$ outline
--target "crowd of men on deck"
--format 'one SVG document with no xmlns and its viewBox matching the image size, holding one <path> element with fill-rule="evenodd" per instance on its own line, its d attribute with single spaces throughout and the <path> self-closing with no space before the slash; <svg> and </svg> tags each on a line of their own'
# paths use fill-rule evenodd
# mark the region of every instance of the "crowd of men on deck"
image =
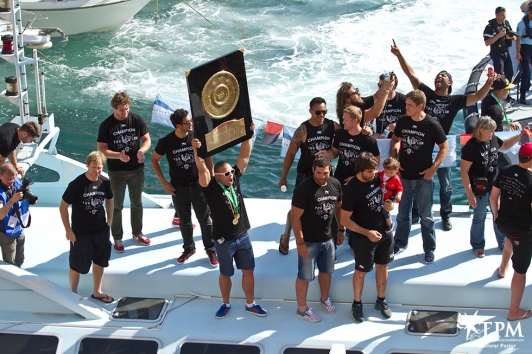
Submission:
<svg viewBox="0 0 532 354">
<path fill-rule="evenodd" d="M 485 44 L 490 46 L 495 71 L 476 93 L 470 95 L 452 94 L 453 77 L 444 69 L 437 73 L 432 86 L 422 83 L 395 42 L 391 46 L 391 51 L 414 89 L 405 95 L 395 91 L 399 80 L 393 71 L 378 76 L 378 91 L 366 98 L 349 82 L 341 83 L 336 95 L 336 121 L 326 118 L 328 111 L 325 99 L 315 96 L 308 105 L 310 117 L 296 129 L 284 161 L 278 186 L 282 190 L 289 184 L 287 178 L 297 152 L 301 151 L 290 211 L 287 217 L 285 232 L 280 237 L 279 252 L 284 255 L 290 253 L 288 243 L 293 229 L 298 255 L 298 271 L 296 280 L 297 316 L 314 323 L 321 320 L 307 305 L 307 290 L 317 267 L 322 306 L 328 315 L 336 311 L 329 294 L 336 257 L 336 249 L 346 238 L 354 253 L 353 294 L 352 316 L 356 322 L 364 322 L 362 295 L 365 275 L 376 267 L 377 298 L 374 306 L 386 319 L 393 315 L 385 299 L 389 263 L 407 248 L 412 223 L 420 222 L 425 264 L 435 262 L 436 233 L 433 215 L 433 176 L 439 179 L 440 213 L 443 231 L 451 231 L 452 196 L 451 167 L 440 167 L 449 149 L 447 138 L 456 115 L 462 108 L 482 101 L 482 114 L 489 114 L 497 130 L 520 130 L 519 124 L 508 120 L 502 103 L 507 97 L 513 70 L 507 49 L 516 41 L 517 59 L 523 64 L 520 103 L 527 104 L 525 97 L 530 85 L 530 64 L 532 60 L 531 0 L 524 3 L 526 13 L 514 34 L 505 18 L 505 8 L 497 7 L 495 18 L 489 22 L 484 33 Z M 165 192 L 171 195 L 183 241 L 183 252 L 176 263 L 183 264 L 196 253 L 191 212 L 193 208 L 201 228 L 202 240 L 210 265 L 220 269 L 219 282 L 223 303 L 216 313 L 218 319 L 225 317 L 231 309 L 230 295 L 235 264 L 242 272 L 242 286 L 246 299 L 245 311 L 262 317 L 268 313 L 254 301 L 254 276 L 255 260 L 249 233 L 250 225 L 245 206 L 240 178 L 245 172 L 252 150 L 251 139 L 243 141 L 235 165 L 197 156 L 202 143 L 193 135 L 193 121 L 186 109 L 178 109 L 169 117 L 175 130 L 159 140 L 151 157 L 151 164 Z M 144 169 L 145 155 L 151 147 L 151 138 L 146 124 L 140 116 L 130 112 L 131 100 L 125 92 L 119 92 L 110 100 L 114 112 L 99 125 L 97 149 L 86 157 L 87 171 L 70 183 L 62 198 L 60 212 L 70 246 L 69 279 L 71 290 L 77 292 L 80 275 L 88 273 L 92 265 L 94 281 L 93 298 L 109 304 L 115 300 L 101 290 L 104 270 L 108 265 L 112 250 L 124 252 L 122 216 L 126 187 L 129 192 L 132 238 L 141 245 L 148 246 L 152 243 L 143 232 L 142 193 L 145 175 Z M 18 164 L 14 151 L 19 142 L 28 143 L 40 136 L 39 126 L 30 122 L 20 126 L 11 122 L 0 126 L 0 218 L 0 237 L 3 260 L 20 267 L 24 259 L 24 237 L 20 210 L 27 209 L 24 193 L 17 190 L 21 183 L 16 175 L 26 173 Z M 515 274 L 522 289 L 530 260 L 532 238 L 530 232 L 516 236 L 514 230 L 506 231 L 507 239 L 522 241 L 512 243 Z M 520 151 L 520 163 L 516 168 L 524 169 L 524 208 L 530 212 L 532 189 L 532 145 L 524 144 Z M 512 283 L 512 304 L 507 319 L 516 320 L 531 317 L 532 311 L 518 308 L 523 290 Z M 508 203 L 504 181 L 498 181 L 496 185 L 494 217 L 506 207 Z M 390 158 L 386 159 L 383 171 L 377 171 L 381 156 L 375 139 L 390 139 Z M 168 161 L 170 181 L 166 178 L 159 162 L 165 155 Z M 399 202 L 395 226 L 388 212 L 394 208 L 394 201 Z M 109 179 L 100 175 L 107 161 Z M 339 161 L 333 178 L 331 159 Z M 435 144 L 440 149 L 433 159 Z"/>
</svg>

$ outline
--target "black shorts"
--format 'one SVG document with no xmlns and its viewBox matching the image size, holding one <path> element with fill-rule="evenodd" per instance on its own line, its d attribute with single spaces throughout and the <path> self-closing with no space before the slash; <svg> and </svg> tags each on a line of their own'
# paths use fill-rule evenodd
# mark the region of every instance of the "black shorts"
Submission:
<svg viewBox="0 0 532 354">
<path fill-rule="evenodd" d="M 373 270 L 374 264 L 384 265 L 389 263 L 394 260 L 393 244 L 393 238 L 391 233 L 380 232 L 384 236 L 377 242 L 370 241 L 366 236 L 350 231 L 350 240 L 352 243 L 354 249 L 355 269 L 364 272 L 369 272 Z"/>
<path fill-rule="evenodd" d="M 71 269 L 81 274 L 87 274 L 89 271 L 92 263 L 102 267 L 108 267 L 111 253 L 110 229 L 107 225 L 99 232 L 88 235 L 76 235 L 76 241 L 74 244 L 70 243 L 70 249 L 69 264 Z"/>
<path fill-rule="evenodd" d="M 513 254 L 511 259 L 512 259 L 513 268 L 516 273 L 522 274 L 526 274 L 527 271 L 531 263 L 532 251 L 532 235 L 528 233 L 525 233 L 521 230 L 517 231 L 510 227 L 506 227 L 498 223 L 497 225 L 500 232 L 508 238 L 512 244 Z"/>
</svg>

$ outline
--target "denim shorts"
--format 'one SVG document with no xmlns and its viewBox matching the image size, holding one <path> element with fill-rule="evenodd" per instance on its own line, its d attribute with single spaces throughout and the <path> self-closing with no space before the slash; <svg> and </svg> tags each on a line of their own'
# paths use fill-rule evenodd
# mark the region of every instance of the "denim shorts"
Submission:
<svg viewBox="0 0 532 354">
<path fill-rule="evenodd" d="M 219 269 L 221 274 L 225 276 L 230 277 L 234 275 L 233 258 L 238 269 L 246 270 L 250 270 L 255 268 L 254 254 L 249 234 L 246 232 L 234 240 L 228 240 L 221 244 L 215 241 L 214 243 L 219 263 Z"/>
<path fill-rule="evenodd" d="M 323 242 L 305 242 L 308 249 L 308 255 L 306 259 L 298 255 L 298 279 L 309 283 L 315 279 L 315 271 L 316 265 L 321 273 L 328 274 L 332 274 L 334 270 L 335 246 L 332 238 L 330 240 Z"/>
</svg>

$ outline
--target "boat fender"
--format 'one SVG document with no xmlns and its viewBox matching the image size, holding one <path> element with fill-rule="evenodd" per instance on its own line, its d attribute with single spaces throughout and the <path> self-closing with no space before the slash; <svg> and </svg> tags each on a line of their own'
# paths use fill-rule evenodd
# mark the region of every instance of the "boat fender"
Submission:
<svg viewBox="0 0 532 354">
<path fill-rule="evenodd" d="M 48 49 L 52 47 L 52 42 L 50 41 L 43 43 L 28 44 L 26 45 L 28 48 L 37 49 Z"/>
</svg>

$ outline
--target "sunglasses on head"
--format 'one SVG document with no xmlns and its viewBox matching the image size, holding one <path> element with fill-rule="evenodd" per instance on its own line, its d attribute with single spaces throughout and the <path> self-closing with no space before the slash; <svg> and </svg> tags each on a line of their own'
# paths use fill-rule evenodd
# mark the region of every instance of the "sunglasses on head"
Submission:
<svg viewBox="0 0 532 354">
<path fill-rule="evenodd" d="M 326 115 L 328 111 L 329 110 L 313 110 L 314 113 L 318 116 L 324 114 L 322 115 Z"/>
<path fill-rule="evenodd" d="M 224 172 L 218 173 L 213 173 L 216 175 L 222 175 L 226 177 L 229 177 L 230 175 L 234 175 L 235 171 L 233 168 L 232 170 Z"/>
</svg>

